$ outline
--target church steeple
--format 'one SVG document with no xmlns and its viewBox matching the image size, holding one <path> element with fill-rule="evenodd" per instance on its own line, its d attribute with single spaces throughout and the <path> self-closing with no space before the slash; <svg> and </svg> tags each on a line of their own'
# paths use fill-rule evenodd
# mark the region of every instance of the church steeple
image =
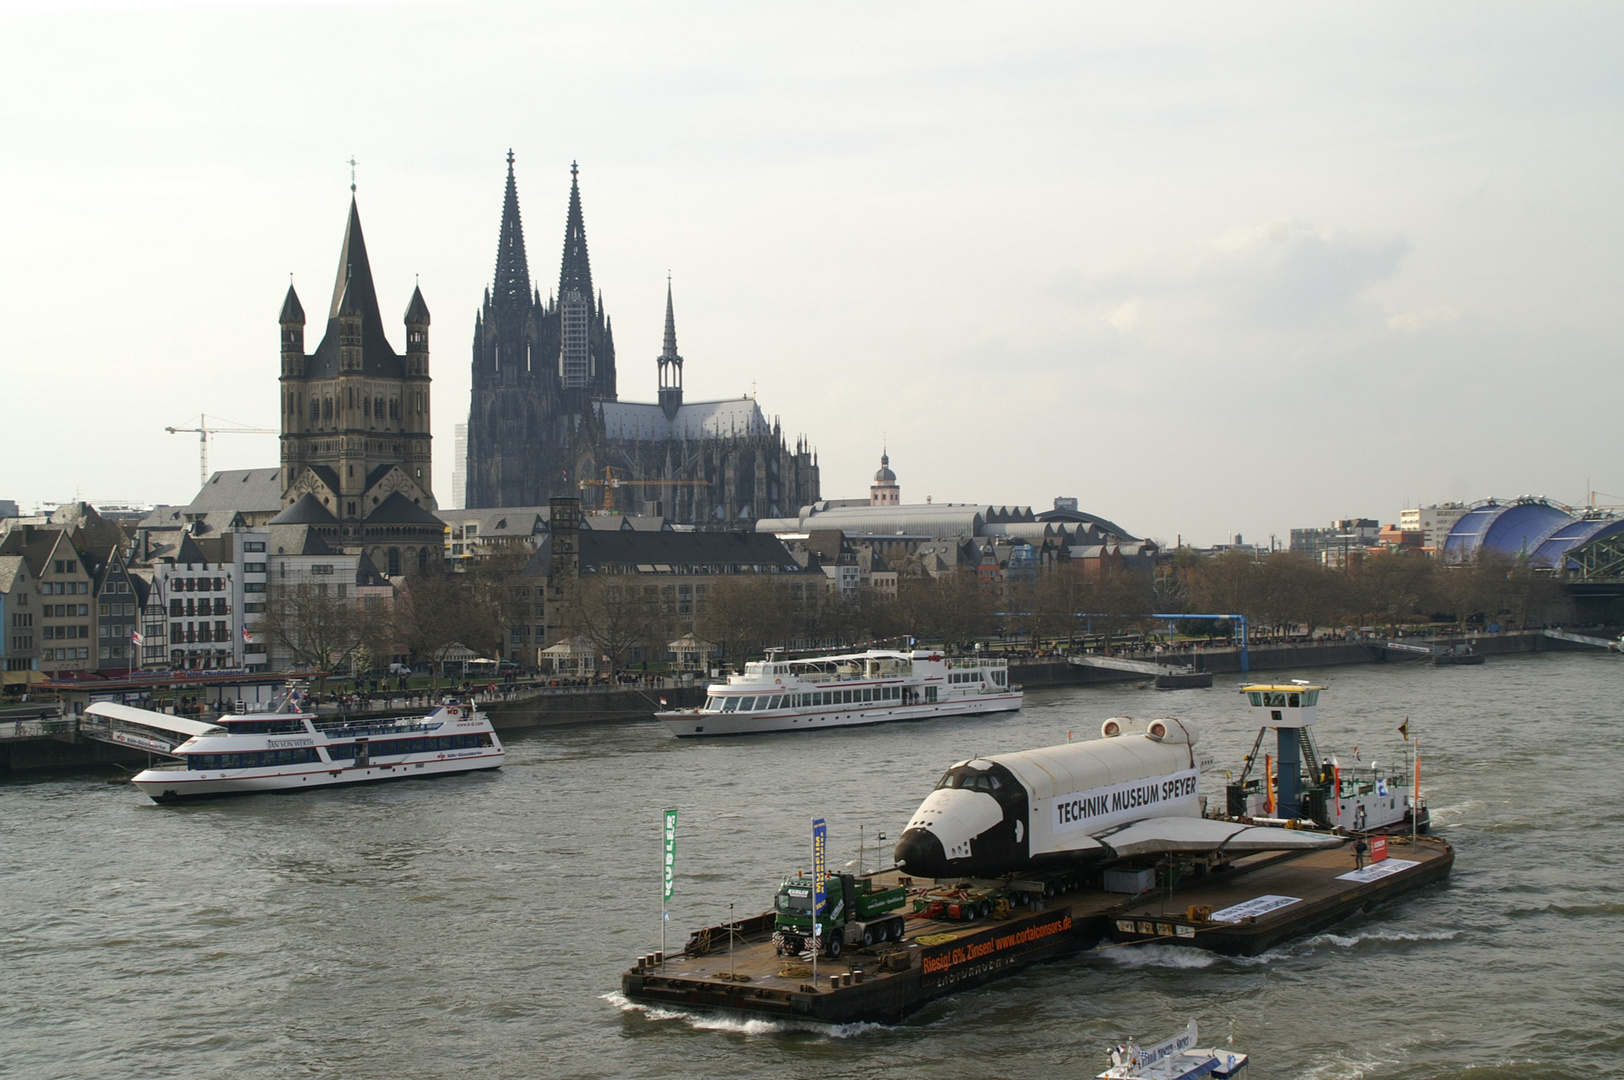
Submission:
<svg viewBox="0 0 1624 1080">
<path fill-rule="evenodd" d="M 370 319 L 374 325 L 382 326 L 374 284 L 355 200 L 353 195 L 336 275 L 329 315 L 330 320 L 338 317 L 347 297 L 357 313 L 365 320 Z"/>
<path fill-rule="evenodd" d="M 667 419 L 673 421 L 682 404 L 682 376 L 683 360 L 677 349 L 673 302 L 671 284 L 668 276 L 668 288 L 663 349 L 658 359 L 659 386 L 658 401 Z"/>
<path fill-rule="evenodd" d="M 508 166 L 505 195 L 495 273 L 495 300 L 500 305 L 522 305 L 529 301 L 531 290 L 514 171 L 514 154 L 510 148 L 507 155 Z"/>
</svg>

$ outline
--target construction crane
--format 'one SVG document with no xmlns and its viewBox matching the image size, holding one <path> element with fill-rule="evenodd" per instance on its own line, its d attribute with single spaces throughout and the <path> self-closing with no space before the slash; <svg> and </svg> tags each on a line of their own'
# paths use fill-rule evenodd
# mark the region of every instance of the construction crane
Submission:
<svg viewBox="0 0 1624 1080">
<path fill-rule="evenodd" d="M 207 482 L 209 474 L 208 463 L 209 439 L 212 434 L 227 433 L 252 434 L 280 434 L 279 430 L 248 427 L 225 421 L 232 426 L 209 426 L 206 415 L 200 415 L 200 424 L 196 427 L 165 427 L 167 433 L 197 433 L 199 437 L 200 467 L 200 487 Z"/>
<path fill-rule="evenodd" d="M 615 491 L 620 488 L 641 487 L 707 487 L 711 482 L 702 480 L 642 480 L 624 479 L 618 475 L 613 466 L 604 466 L 602 478 L 592 478 L 579 481 L 578 487 L 583 490 L 590 487 L 603 489 L 603 513 L 617 513 Z"/>
</svg>

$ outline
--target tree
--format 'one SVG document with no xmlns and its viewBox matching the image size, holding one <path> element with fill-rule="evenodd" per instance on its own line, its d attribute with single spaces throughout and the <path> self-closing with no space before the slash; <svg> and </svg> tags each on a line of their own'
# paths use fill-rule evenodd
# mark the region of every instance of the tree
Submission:
<svg viewBox="0 0 1624 1080">
<path fill-rule="evenodd" d="M 355 598 L 336 595 L 320 585 L 278 586 L 258 628 L 278 652 L 291 658 L 294 665 L 312 668 L 324 673 L 345 669 L 360 650 L 387 637 L 387 620 L 383 611 L 362 605 Z"/>
<path fill-rule="evenodd" d="M 794 633 L 798 623 L 787 590 L 776 585 L 769 577 L 739 577 L 722 579 L 711 586 L 705 612 L 696 619 L 696 632 L 702 637 L 721 646 L 731 661 L 738 665 L 749 654 L 769 643 L 782 642 Z M 809 631 L 815 633 L 818 628 L 810 626 Z"/>
<path fill-rule="evenodd" d="M 431 659 L 436 682 L 450 650 L 461 643 L 478 654 L 500 657 L 505 630 L 519 619 L 508 580 L 513 568 L 497 558 L 463 573 L 433 568 L 408 576 L 396 609 L 396 632 L 415 655 Z"/>
<path fill-rule="evenodd" d="M 652 587 L 646 590 L 636 576 L 593 574 L 571 581 L 566 588 L 560 625 L 568 635 L 590 641 L 609 661 L 609 676 L 612 682 L 633 647 L 648 645 L 659 637 L 664 626 L 660 613 L 657 589 Z"/>
</svg>

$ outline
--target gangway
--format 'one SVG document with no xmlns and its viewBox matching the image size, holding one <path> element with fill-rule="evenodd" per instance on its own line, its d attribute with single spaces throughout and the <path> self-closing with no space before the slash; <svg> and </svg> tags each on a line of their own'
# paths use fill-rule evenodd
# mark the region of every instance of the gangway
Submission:
<svg viewBox="0 0 1624 1080">
<path fill-rule="evenodd" d="M 96 702 L 87 707 L 79 720 L 79 734 L 84 738 L 173 756 L 177 747 L 192 738 L 205 735 L 225 735 L 226 729 L 216 724 L 168 715 L 110 702 Z"/>
<path fill-rule="evenodd" d="M 1414 644 L 1389 640 L 1384 643 L 1385 650 L 1397 652 L 1416 654 L 1431 657 L 1435 655 L 1437 651 L 1433 646 Z"/>
<path fill-rule="evenodd" d="M 1549 638 L 1601 648 L 1605 650 L 1615 650 L 1624 652 L 1624 640 L 1618 640 L 1578 634 L 1557 630 L 1546 629 L 1543 634 Z"/>
</svg>

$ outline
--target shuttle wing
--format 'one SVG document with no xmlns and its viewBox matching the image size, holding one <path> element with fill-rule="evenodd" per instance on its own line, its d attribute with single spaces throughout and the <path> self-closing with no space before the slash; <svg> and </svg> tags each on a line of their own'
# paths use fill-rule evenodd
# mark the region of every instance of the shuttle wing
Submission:
<svg viewBox="0 0 1624 1080">
<path fill-rule="evenodd" d="M 1094 837 L 1117 858 L 1174 853 L 1202 853 L 1218 851 L 1235 854 L 1280 850 L 1303 850 L 1336 847 L 1344 842 L 1342 838 L 1319 833 L 1183 816 L 1149 818 Z"/>
</svg>

